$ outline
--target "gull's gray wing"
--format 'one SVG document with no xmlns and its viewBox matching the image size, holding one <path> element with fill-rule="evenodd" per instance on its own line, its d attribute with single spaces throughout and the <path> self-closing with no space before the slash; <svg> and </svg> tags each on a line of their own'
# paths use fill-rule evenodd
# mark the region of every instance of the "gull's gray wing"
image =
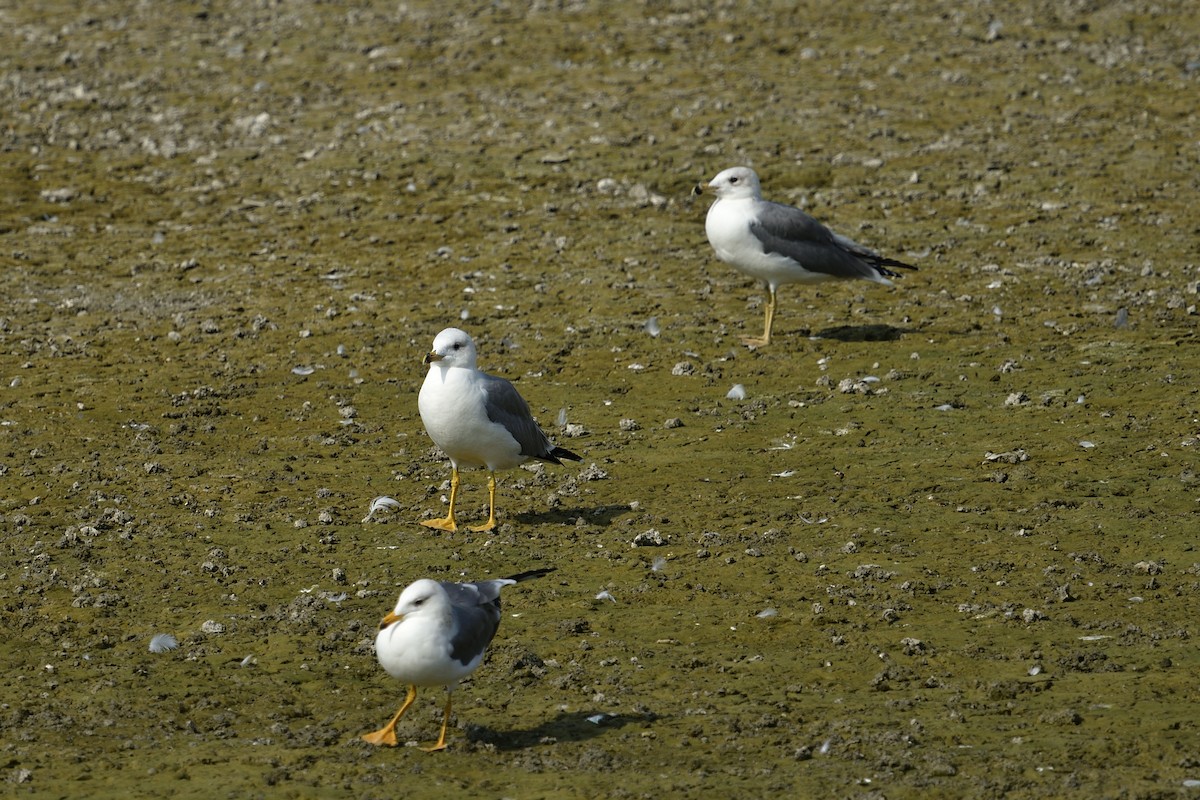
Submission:
<svg viewBox="0 0 1200 800">
<path fill-rule="evenodd" d="M 453 618 L 455 623 L 455 632 L 451 638 L 451 657 L 467 665 L 484 651 L 497 632 L 501 617 L 500 591 L 504 587 L 522 581 L 543 576 L 555 569 L 551 567 L 527 571 L 505 578 L 469 583 L 440 582 L 450 599 Z"/>
<path fill-rule="evenodd" d="M 514 581 L 505 579 L 478 583 L 440 583 L 450 597 L 452 616 L 456 627 L 450 641 L 452 658 L 464 664 L 468 664 L 482 654 L 497 632 L 501 616 L 499 597 L 499 588 Z"/>
<path fill-rule="evenodd" d="M 490 421 L 502 425 L 518 443 L 522 454 L 531 458 L 560 463 L 559 458 L 564 457 L 582 460 L 578 456 L 553 445 L 534 419 L 528 405 L 510 381 L 483 372 L 482 387 L 486 412 Z"/>
<path fill-rule="evenodd" d="M 883 257 L 845 237 L 834 233 L 814 218 L 799 209 L 763 200 L 756 208 L 756 217 L 750 226 L 750 231 L 760 242 L 765 252 L 778 254 L 791 259 L 807 270 L 840 278 L 861 278 L 876 280 L 881 276 L 897 276 L 885 266 L 916 269 L 907 264 Z"/>
</svg>

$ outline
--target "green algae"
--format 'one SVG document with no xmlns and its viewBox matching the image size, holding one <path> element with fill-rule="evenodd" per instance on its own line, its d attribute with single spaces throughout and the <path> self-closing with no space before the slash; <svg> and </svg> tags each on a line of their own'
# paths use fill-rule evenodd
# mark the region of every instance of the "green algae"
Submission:
<svg viewBox="0 0 1200 800">
<path fill-rule="evenodd" d="M 2 57 L 6 105 L 1 174 L 0 430 L 3 778 L 17 796 L 540 796 L 1166 797 L 1196 777 L 1194 609 L 1197 398 L 1195 340 L 1195 23 L 1183 4 L 1016 4 L 990 34 L 991 6 L 771 4 L 751 15 L 739 4 L 379 5 L 232 3 L 154 7 L 123 2 L 0 10 L 14 45 Z M 544 425 L 586 459 L 584 468 L 521 470 L 502 476 L 498 531 L 437 536 L 415 523 L 439 511 L 446 474 L 415 414 L 422 356 L 437 330 L 453 322 L 475 335 L 483 367 L 516 380 Z M 554 577 L 514 590 L 488 663 L 458 691 L 450 751 L 374 750 L 356 739 L 388 716 L 403 692 L 376 667 L 370 645 L 377 620 L 413 577 L 482 577 L 553 564 Z M 921 267 L 892 291 L 870 286 L 785 287 L 773 346 L 749 352 L 737 340 L 760 326 L 763 290 L 711 258 L 690 186 L 737 162 L 755 165 L 769 197 L 804 205 L 832 226 Z M 424 742 L 436 735 L 442 698 L 429 691 L 402 725 L 402 738 Z M 480 474 L 464 476 L 464 519 L 487 502 Z M 394 496 L 401 508 L 361 522 L 374 495 Z M 167 631 L 182 647 L 151 655 L 149 637 Z M 560 409 L 587 434 L 568 439 L 554 426 Z M 630 547 L 652 529 L 666 545 Z"/>
</svg>

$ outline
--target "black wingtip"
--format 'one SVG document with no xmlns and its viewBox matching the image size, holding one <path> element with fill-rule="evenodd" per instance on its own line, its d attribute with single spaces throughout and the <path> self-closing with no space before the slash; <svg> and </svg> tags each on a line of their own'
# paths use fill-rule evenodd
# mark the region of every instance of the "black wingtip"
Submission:
<svg viewBox="0 0 1200 800">
<path fill-rule="evenodd" d="M 562 460 L 563 458 L 574 461 L 581 461 L 584 459 L 573 452 L 561 447 L 555 446 L 549 455 Z"/>
<path fill-rule="evenodd" d="M 531 570 L 516 574 L 508 577 L 508 579 L 518 582 L 541 577 L 551 572 L 555 571 L 555 567 L 548 567 Z"/>
<path fill-rule="evenodd" d="M 918 267 L 891 258 L 883 257 L 878 257 L 873 265 L 881 274 L 887 277 L 903 277 L 903 274 L 893 271 L 887 267 L 894 267 L 916 271 Z"/>
</svg>

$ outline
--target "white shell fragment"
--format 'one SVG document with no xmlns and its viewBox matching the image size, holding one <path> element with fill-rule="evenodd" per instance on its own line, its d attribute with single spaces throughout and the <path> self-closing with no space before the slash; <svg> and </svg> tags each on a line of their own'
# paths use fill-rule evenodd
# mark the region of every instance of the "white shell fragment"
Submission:
<svg viewBox="0 0 1200 800">
<path fill-rule="evenodd" d="M 746 390 L 743 384 L 735 384 L 729 391 L 726 396 L 727 399 L 738 400 L 745 400 L 747 395 Z"/>
<path fill-rule="evenodd" d="M 367 516 L 361 521 L 364 523 L 368 522 L 377 511 L 386 508 L 399 508 L 401 504 L 393 498 L 386 496 L 377 496 L 372 501 Z"/>
<path fill-rule="evenodd" d="M 172 634 L 166 633 L 161 633 L 152 637 L 149 646 L 149 652 L 157 654 L 164 653 L 175 649 L 179 646 L 177 640 Z"/>
</svg>

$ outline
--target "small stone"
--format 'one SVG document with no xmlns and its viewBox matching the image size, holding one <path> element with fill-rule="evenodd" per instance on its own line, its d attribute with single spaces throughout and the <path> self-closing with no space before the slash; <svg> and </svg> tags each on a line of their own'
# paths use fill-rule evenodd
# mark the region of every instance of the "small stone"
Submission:
<svg viewBox="0 0 1200 800">
<path fill-rule="evenodd" d="M 631 544 L 633 547 L 656 546 L 661 546 L 667 543 L 660 532 L 655 529 L 650 529 L 635 536 Z"/>
</svg>

